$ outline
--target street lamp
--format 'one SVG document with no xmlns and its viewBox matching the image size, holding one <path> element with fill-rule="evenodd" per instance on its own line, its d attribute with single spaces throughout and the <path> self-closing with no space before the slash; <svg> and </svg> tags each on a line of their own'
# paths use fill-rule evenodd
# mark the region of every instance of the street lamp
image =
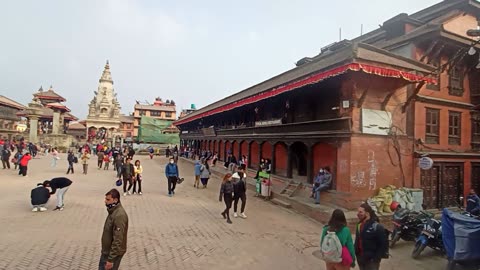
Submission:
<svg viewBox="0 0 480 270">
<path fill-rule="evenodd" d="M 480 37 L 480 29 L 471 29 L 467 30 L 466 34 L 471 37 Z M 468 53 L 469 55 L 473 55 L 476 53 L 476 49 L 473 47 L 476 45 L 480 42 L 480 39 L 472 43 L 471 47 L 469 48 Z M 479 57 L 479 61 L 475 68 L 478 69 L 480 69 L 480 59 Z"/>
</svg>

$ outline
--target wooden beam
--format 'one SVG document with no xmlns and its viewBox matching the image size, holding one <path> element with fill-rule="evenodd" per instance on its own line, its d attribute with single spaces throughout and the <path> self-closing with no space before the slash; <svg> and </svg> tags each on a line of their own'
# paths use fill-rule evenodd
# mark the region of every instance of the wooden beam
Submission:
<svg viewBox="0 0 480 270">
<path fill-rule="evenodd" d="M 432 55 L 432 57 L 428 59 L 427 64 L 429 64 L 433 61 L 431 60 L 438 58 L 443 49 L 444 49 L 445 45 L 446 44 L 442 44 L 438 50 Z"/>
<path fill-rule="evenodd" d="M 423 62 L 424 61 L 426 57 L 430 55 L 437 44 L 438 42 L 438 40 L 435 40 L 435 41 L 431 43 L 431 44 L 423 56 L 421 57 L 420 62 Z M 429 58 L 430 60 L 430 57 Z"/>
<path fill-rule="evenodd" d="M 382 110 L 384 110 L 385 112 L 386 106 L 388 103 L 390 99 L 396 91 L 392 91 L 388 94 L 387 95 L 383 101 L 381 105 Z"/>
<path fill-rule="evenodd" d="M 361 96 L 358 101 L 357 106 L 357 108 L 361 108 L 365 99 L 366 99 L 367 94 L 369 90 L 369 88 L 368 88 L 364 90 Z"/>
<path fill-rule="evenodd" d="M 406 109 L 409 104 L 418 94 L 421 88 L 425 85 L 425 81 L 421 81 L 417 86 L 412 94 L 408 97 L 406 102 L 405 103 L 402 108 L 402 112 L 405 113 Z"/>
</svg>

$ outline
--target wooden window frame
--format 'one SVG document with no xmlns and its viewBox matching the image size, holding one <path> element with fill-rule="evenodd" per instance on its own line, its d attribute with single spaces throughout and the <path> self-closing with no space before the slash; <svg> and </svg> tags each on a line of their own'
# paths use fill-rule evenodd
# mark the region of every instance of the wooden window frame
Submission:
<svg viewBox="0 0 480 270">
<path fill-rule="evenodd" d="M 449 121 L 448 125 L 449 129 L 448 136 L 448 144 L 451 145 L 461 145 L 461 133 L 462 123 L 461 125 L 462 119 L 462 113 L 457 111 L 449 111 Z"/>
<path fill-rule="evenodd" d="M 165 117 L 167 118 L 171 118 L 172 116 L 172 112 L 165 112 Z"/>
<path fill-rule="evenodd" d="M 450 69 L 449 74 L 449 94 L 453 96 L 463 96 L 464 90 L 464 70 L 461 66 L 455 65 Z"/>
<path fill-rule="evenodd" d="M 430 108 L 426 108 L 425 123 L 425 143 L 428 144 L 439 144 L 440 142 L 440 109 Z M 433 119 L 434 116 L 436 116 L 436 120 Z"/>
<path fill-rule="evenodd" d="M 162 117 L 161 116 L 161 111 L 150 111 L 150 116 Z"/>
<path fill-rule="evenodd" d="M 471 128 L 472 132 L 471 141 L 472 150 L 475 150 L 480 151 L 480 116 L 475 116 L 474 114 L 471 118 Z"/>
</svg>

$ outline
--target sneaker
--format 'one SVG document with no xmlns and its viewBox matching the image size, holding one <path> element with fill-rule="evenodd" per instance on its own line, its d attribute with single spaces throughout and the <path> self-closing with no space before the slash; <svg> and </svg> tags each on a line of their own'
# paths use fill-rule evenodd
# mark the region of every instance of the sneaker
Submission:
<svg viewBox="0 0 480 270">
<path fill-rule="evenodd" d="M 142 195 L 142 192 L 139 192 L 138 195 Z"/>
<path fill-rule="evenodd" d="M 48 211 L 46 210 L 48 209 L 44 207 L 40 207 L 40 212 Z"/>
<path fill-rule="evenodd" d="M 224 219 L 226 219 L 226 215 L 223 211 L 221 214 L 222 215 Z"/>
<path fill-rule="evenodd" d="M 227 223 L 230 224 L 232 224 L 232 221 L 229 219 L 227 219 Z"/>
<path fill-rule="evenodd" d="M 39 210 L 39 208 L 35 207 L 32 209 L 32 212 L 38 212 Z"/>
<path fill-rule="evenodd" d="M 168 194 L 169 197 L 172 197 L 172 194 Z"/>
<path fill-rule="evenodd" d="M 62 207 L 59 208 L 59 211 L 63 211 L 64 209 L 63 205 Z"/>
<path fill-rule="evenodd" d="M 127 196 L 127 193 L 124 193 L 123 196 Z"/>
<path fill-rule="evenodd" d="M 238 218 L 238 214 L 235 212 L 233 216 L 236 218 Z"/>
<path fill-rule="evenodd" d="M 129 190 L 127 194 L 130 195 L 131 195 L 131 192 Z"/>
<path fill-rule="evenodd" d="M 60 209 L 61 208 L 57 206 L 52 210 L 55 211 Z"/>
<path fill-rule="evenodd" d="M 174 196 L 175 193 L 172 189 L 172 193 Z"/>
<path fill-rule="evenodd" d="M 241 213 L 240 216 L 241 217 L 245 219 L 248 217 L 243 213 Z"/>
</svg>

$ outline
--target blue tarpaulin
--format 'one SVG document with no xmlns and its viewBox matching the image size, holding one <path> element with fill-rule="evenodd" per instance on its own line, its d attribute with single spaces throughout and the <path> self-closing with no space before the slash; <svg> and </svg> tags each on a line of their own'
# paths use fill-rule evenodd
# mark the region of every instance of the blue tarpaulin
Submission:
<svg viewBox="0 0 480 270">
<path fill-rule="evenodd" d="M 448 258 L 455 261 L 480 260 L 480 221 L 451 211 L 447 209 L 443 209 L 442 220 L 442 236 L 444 245 Z"/>
</svg>

